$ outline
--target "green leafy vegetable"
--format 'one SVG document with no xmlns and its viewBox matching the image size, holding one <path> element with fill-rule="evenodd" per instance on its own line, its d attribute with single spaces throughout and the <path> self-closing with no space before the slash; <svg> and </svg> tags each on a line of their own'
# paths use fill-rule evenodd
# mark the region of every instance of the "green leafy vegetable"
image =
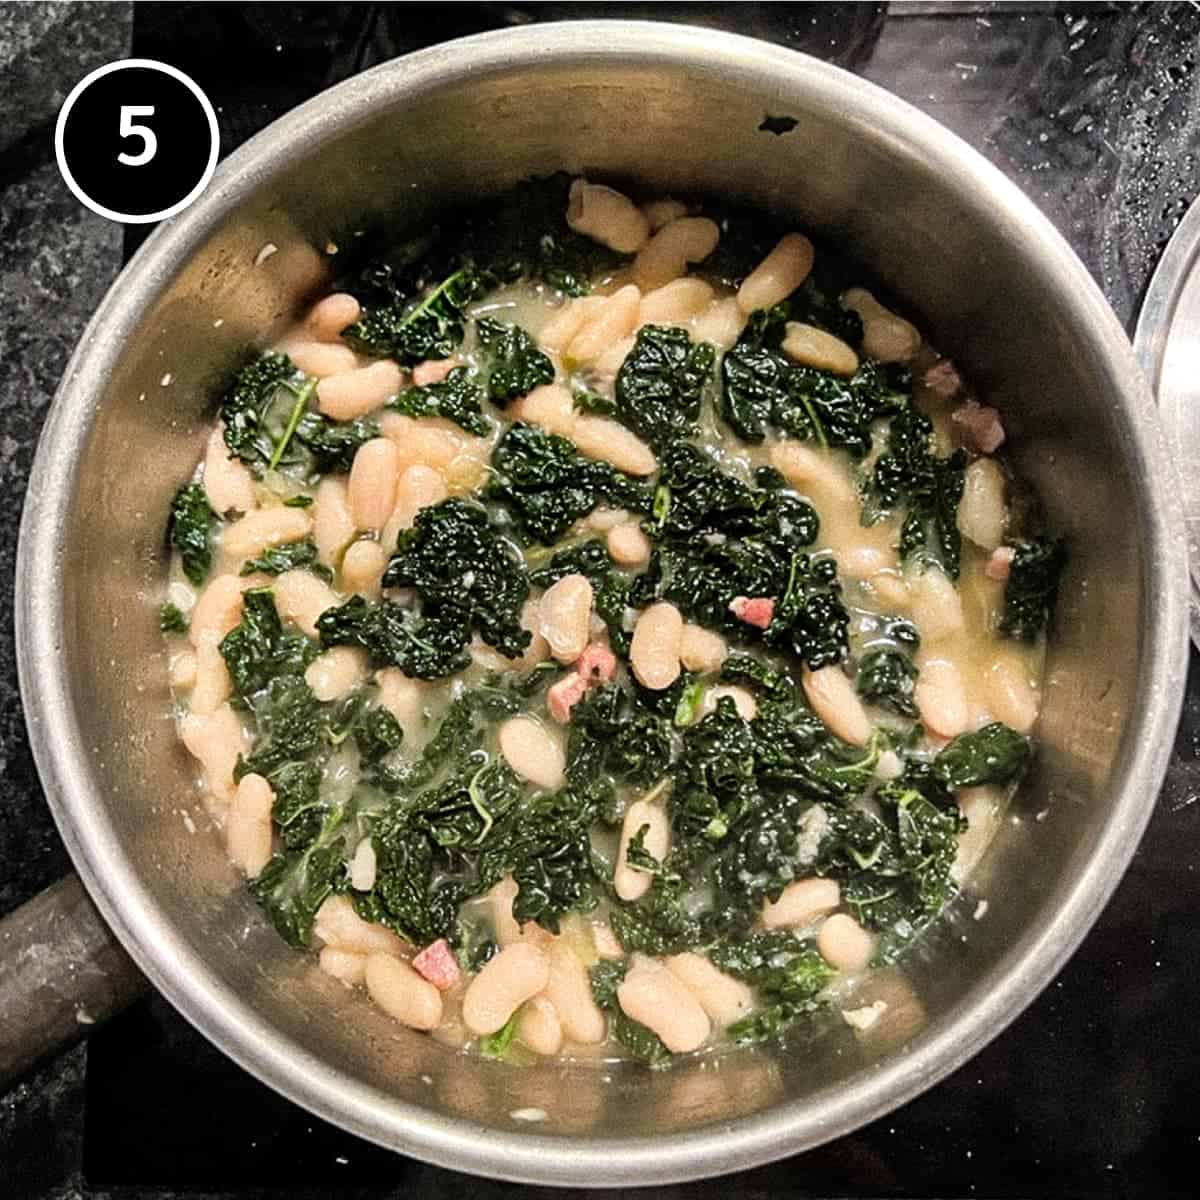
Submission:
<svg viewBox="0 0 1200 1200">
<path fill-rule="evenodd" d="M 241 622 L 220 642 L 220 649 L 228 668 L 237 695 L 245 700 L 282 676 L 301 675 L 316 656 L 316 647 L 299 631 L 285 629 L 276 608 L 273 593 L 269 588 L 249 589 L 242 594 L 243 609 Z"/>
<path fill-rule="evenodd" d="M 1062 539 L 1023 539 L 1012 544 L 1014 554 L 1005 588 L 1003 613 L 999 630 L 1011 637 L 1033 642 L 1045 628 L 1053 617 L 1060 577 L 1066 562 L 1066 545 Z"/>
<path fill-rule="evenodd" d="M 184 634 L 188 631 L 189 623 L 188 619 L 174 603 L 168 602 L 160 606 L 159 617 L 159 628 L 161 632 L 166 633 Z"/>
<path fill-rule="evenodd" d="M 615 382 L 616 416 L 658 452 L 675 440 L 696 437 L 703 389 L 712 372 L 715 356 L 715 349 L 706 343 L 693 344 L 686 331 L 680 328 L 647 325 L 639 329 L 634 345 L 619 369 Z"/>
<path fill-rule="evenodd" d="M 532 587 L 546 589 L 568 574 L 580 573 L 586 576 L 593 586 L 593 601 L 596 612 L 606 624 L 611 648 L 617 654 L 627 658 L 632 635 L 625 627 L 630 586 L 628 580 L 617 568 L 603 542 L 593 539 L 558 551 L 551 558 L 548 564 L 531 572 L 529 578 Z"/>
<path fill-rule="evenodd" d="M 514 324 L 505 324 L 489 318 L 481 318 L 477 324 L 477 331 L 486 362 L 487 392 L 489 399 L 500 408 L 540 386 L 554 381 L 554 365 L 522 328 Z"/>
<path fill-rule="evenodd" d="M 1032 747 L 1029 739 L 1002 723 L 994 722 L 976 731 L 960 734 L 939 752 L 933 763 L 933 776 L 948 789 L 956 789 L 987 784 L 1007 784 L 1024 774 L 1032 755 Z"/>
<path fill-rule="evenodd" d="M 519 1019 L 519 1009 L 509 1019 L 501 1029 L 490 1035 L 480 1038 L 479 1043 L 479 1051 L 486 1058 L 503 1061 L 507 1056 L 516 1033 Z"/>
<path fill-rule="evenodd" d="M 310 538 L 267 549 L 261 556 L 246 561 L 239 572 L 242 577 L 258 573 L 277 575 L 293 569 L 306 568 L 327 582 L 332 582 L 333 572 L 318 561 L 318 549 Z"/>
<path fill-rule="evenodd" d="M 482 413 L 481 403 L 483 392 L 468 367 L 456 367 L 441 382 L 409 389 L 401 393 L 389 402 L 387 408 L 417 418 L 435 416 L 452 420 L 467 432 L 480 437 L 486 436 L 491 431 L 491 423 Z"/>
<path fill-rule="evenodd" d="M 858 666 L 856 685 L 857 692 L 870 702 L 889 709 L 902 716 L 917 718 L 918 711 L 913 697 L 918 671 L 911 658 L 901 651 L 892 649 L 876 649 L 864 655 Z"/>
<path fill-rule="evenodd" d="M 212 530 L 218 519 L 201 484 L 193 483 L 179 488 L 172 501 L 168 529 L 168 539 L 172 547 L 180 553 L 183 571 L 195 588 L 201 586 L 207 577 L 212 565 Z"/>
</svg>

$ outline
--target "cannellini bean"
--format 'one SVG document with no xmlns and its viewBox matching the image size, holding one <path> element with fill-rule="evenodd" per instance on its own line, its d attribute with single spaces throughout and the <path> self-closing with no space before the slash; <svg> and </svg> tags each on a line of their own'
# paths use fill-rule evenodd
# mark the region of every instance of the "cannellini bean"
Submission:
<svg viewBox="0 0 1200 1200">
<path fill-rule="evenodd" d="M 629 805 L 623 820 L 617 863 L 614 872 L 614 888 L 621 900 L 632 901 L 641 898 L 649 889 L 653 878 L 651 874 L 630 867 L 627 860 L 628 846 L 644 826 L 648 826 L 642 845 L 647 852 L 660 861 L 668 854 L 670 839 L 670 827 L 666 812 L 662 806 L 642 799 Z"/>
<path fill-rule="evenodd" d="M 876 546 L 863 545 L 842 549 L 837 558 L 838 571 L 842 577 L 852 579 L 869 579 L 879 572 L 896 568 L 896 557 L 894 553 L 889 554 Z"/>
<path fill-rule="evenodd" d="M 528 942 L 517 942 L 504 947 L 485 964 L 469 985 L 463 999 L 463 1020 L 468 1029 L 477 1036 L 485 1036 L 501 1029 L 518 1007 L 544 990 L 549 980 L 549 956 L 545 950 Z"/>
<path fill-rule="evenodd" d="M 909 603 L 910 597 L 908 585 L 903 576 L 897 572 L 886 570 L 872 575 L 867 582 L 872 594 L 881 605 L 896 611 L 905 609 Z"/>
<path fill-rule="evenodd" d="M 382 1010 L 399 1023 L 418 1030 L 427 1031 L 434 1029 L 441 1023 L 443 1012 L 442 998 L 437 988 L 422 978 L 405 962 L 386 954 L 373 954 L 366 960 L 365 981 L 369 996 Z"/>
<path fill-rule="evenodd" d="M 359 320 L 361 315 L 360 305 L 355 297 L 347 293 L 333 293 L 319 301 L 309 312 L 305 320 L 305 327 L 317 341 L 332 342 L 337 340 L 345 329 Z"/>
<path fill-rule="evenodd" d="M 970 713 L 962 677 L 955 663 L 944 658 L 930 658 L 920 663 L 920 670 L 914 690 L 914 700 L 923 722 L 928 729 L 941 737 L 952 738 L 965 731 L 970 724 Z"/>
<path fill-rule="evenodd" d="M 211 506 L 217 513 L 225 513 L 231 510 L 247 513 L 257 507 L 253 478 L 249 470 L 240 460 L 230 457 L 224 437 L 224 423 L 218 422 L 207 442 L 203 474 L 203 485 Z"/>
<path fill-rule="evenodd" d="M 588 321 L 596 314 L 605 301 L 605 297 L 593 295 L 566 301 L 558 311 L 542 328 L 537 337 L 538 343 L 543 349 L 560 355 Z"/>
<path fill-rule="evenodd" d="M 987 708 L 995 718 L 1021 733 L 1028 734 L 1036 722 L 1040 707 L 1040 697 L 1034 684 L 1019 662 L 1010 656 L 1001 653 L 984 674 L 984 686 Z"/>
<path fill-rule="evenodd" d="M 863 746 L 869 742 L 872 734 L 872 725 L 853 683 L 838 665 L 831 664 L 814 671 L 806 667 L 802 671 L 802 686 L 809 703 L 816 714 L 835 735 L 851 745 Z"/>
<path fill-rule="evenodd" d="M 270 859 L 272 850 L 272 830 L 271 817 L 274 795 L 268 781 L 259 774 L 244 775 L 238 784 L 227 814 L 225 830 L 227 851 L 231 860 L 250 878 L 257 876 Z"/>
<path fill-rule="evenodd" d="M 374 678 L 380 692 L 380 701 L 401 726 L 406 739 L 415 740 L 422 732 L 425 722 L 425 705 L 428 686 L 421 681 L 406 676 L 399 668 L 390 667 L 378 671 Z"/>
<path fill-rule="evenodd" d="M 789 440 L 777 443 L 770 449 L 770 461 L 785 477 L 792 486 L 816 500 L 819 511 L 839 509 L 852 512 L 857 510 L 853 507 L 859 502 L 854 483 L 830 456 L 801 443 Z"/>
<path fill-rule="evenodd" d="M 718 969 L 706 956 L 688 952 L 671 956 L 665 960 L 666 967 L 696 998 L 715 1027 L 723 1029 L 748 1013 L 753 1005 L 753 993 L 748 985 Z"/>
<path fill-rule="evenodd" d="M 812 243 L 801 233 L 789 233 L 782 238 L 762 262 L 746 277 L 737 294 L 738 306 L 746 313 L 770 307 L 783 300 L 802 284 L 812 270 L 815 255 Z"/>
<path fill-rule="evenodd" d="M 381 535 L 382 543 L 385 547 L 394 548 L 398 536 L 401 531 L 412 527 L 419 512 L 423 509 L 441 503 L 448 495 L 444 479 L 437 471 L 423 464 L 413 464 L 402 472 L 397 483 L 395 508 Z"/>
<path fill-rule="evenodd" d="M 786 335 L 781 345 L 783 352 L 797 363 L 844 376 L 852 376 L 858 370 L 859 362 L 857 353 L 845 342 L 833 335 L 814 326 L 798 322 L 786 322 Z"/>
<path fill-rule="evenodd" d="M 817 936 L 817 949 L 830 965 L 842 972 L 855 972 L 864 969 L 869 963 L 874 950 L 874 937 L 849 915 L 836 912 L 822 923 Z"/>
<path fill-rule="evenodd" d="M 342 554 L 357 532 L 353 516 L 350 510 L 346 483 L 343 479 L 327 476 L 321 480 L 316 489 L 312 508 L 313 516 L 313 535 L 320 561 L 331 567 L 337 567 Z"/>
<path fill-rule="evenodd" d="M 306 510 L 279 505 L 251 512 L 226 527 L 222 539 L 222 549 L 240 560 L 260 555 L 267 549 L 304 538 L 311 531 L 312 521 Z"/>
<path fill-rule="evenodd" d="M 683 621 L 678 609 L 668 602 L 660 601 L 645 609 L 639 616 L 635 625 L 630 646 L 630 665 L 638 681 L 647 688 L 660 691 L 670 686 L 680 674 L 680 657 L 683 629 Z"/>
<path fill-rule="evenodd" d="M 635 284 L 628 284 L 607 297 L 603 305 L 598 307 L 572 339 L 565 351 L 565 358 L 576 363 L 589 363 L 599 356 L 609 344 L 629 335 L 636 325 L 641 297 L 640 289 Z"/>
<path fill-rule="evenodd" d="M 196 682 L 198 670 L 197 658 L 195 654 L 188 652 L 184 652 L 171 657 L 169 668 L 169 674 L 171 685 L 176 688 L 188 688 L 193 686 Z"/>
<path fill-rule="evenodd" d="M 346 549 L 341 566 L 341 578 L 343 590 L 361 595 L 369 599 L 375 599 L 379 596 L 382 576 L 387 564 L 388 556 L 379 542 L 363 539 L 353 543 Z"/>
<path fill-rule="evenodd" d="M 747 318 L 739 306 L 735 297 L 726 297 L 716 301 L 706 310 L 695 317 L 692 322 L 692 335 L 695 341 L 711 343 L 723 350 L 727 350 L 733 346 L 744 329 Z"/>
<path fill-rule="evenodd" d="M 348 501 L 356 526 L 360 529 L 377 530 L 382 528 L 395 508 L 399 471 L 399 453 L 393 442 L 383 436 L 365 442 L 355 454 L 348 483 Z"/>
<path fill-rule="evenodd" d="M 978 458 L 968 465 L 965 474 L 963 494 L 957 510 L 957 525 L 960 532 L 973 543 L 985 550 L 992 551 L 1003 541 L 1008 515 L 1005 499 L 1005 479 L 999 466 L 992 458 Z"/>
<path fill-rule="evenodd" d="M 545 996 L 553 1004 L 566 1038 L 575 1043 L 589 1045 L 603 1041 L 606 1031 L 606 1019 L 594 1001 L 587 969 L 582 960 L 565 940 L 556 939 L 549 949 L 549 976 Z"/>
<path fill-rule="evenodd" d="M 905 767 L 903 759 L 893 750 L 885 750 L 880 753 L 874 772 L 876 778 L 886 782 L 899 778 L 904 773 Z"/>
<path fill-rule="evenodd" d="M 352 420 L 371 412 L 400 391 L 403 379 L 399 366 L 391 360 L 380 360 L 369 365 L 321 379 L 316 386 L 318 408 L 325 415 L 335 420 L 344 421 Z"/>
<path fill-rule="evenodd" d="M 286 342 L 282 348 L 299 370 L 310 376 L 315 376 L 318 380 L 337 375 L 342 375 L 355 370 L 358 364 L 357 356 L 349 347 L 328 342 L 304 340 Z"/>
<path fill-rule="evenodd" d="M 643 295 L 639 306 L 638 325 L 651 324 L 660 325 L 683 324 L 709 306 L 715 296 L 711 286 L 699 278 L 682 277 Z"/>
<path fill-rule="evenodd" d="M 305 570 L 297 569 L 285 572 L 279 576 L 274 585 L 276 607 L 281 616 L 293 622 L 309 637 L 317 637 L 316 621 L 322 613 L 339 603 L 337 594 L 322 580 Z"/>
<path fill-rule="evenodd" d="M 924 643 L 931 644 L 960 633 L 966 626 L 961 596 L 954 584 L 941 570 L 932 565 L 915 572 L 909 579 L 911 611 Z"/>
<path fill-rule="evenodd" d="M 757 716 L 758 708 L 755 697 L 746 688 L 730 685 L 721 685 L 705 689 L 699 711 L 699 717 L 706 716 L 716 710 L 719 700 L 726 697 L 732 700 L 739 716 L 746 721 L 751 721 Z"/>
<path fill-rule="evenodd" d="M 441 418 L 427 417 L 415 418 L 389 410 L 379 415 L 378 422 L 382 434 L 394 443 L 399 453 L 399 469 L 402 473 L 414 465 L 421 464 L 436 471 L 444 477 L 479 439 L 472 438 L 452 423 Z"/>
<path fill-rule="evenodd" d="M 378 954 L 398 956 L 408 951 L 407 944 L 393 932 L 378 924 L 364 920 L 354 909 L 352 901 L 346 895 L 333 895 L 325 900 L 316 914 L 313 932 L 324 945 L 367 956 Z"/>
<path fill-rule="evenodd" d="M 587 457 L 608 462 L 628 474 L 642 477 L 657 471 L 657 461 L 650 447 L 623 425 L 607 417 L 585 414 L 577 417 L 569 434 L 579 451 Z"/>
<path fill-rule="evenodd" d="M 463 364 L 457 356 L 452 356 L 442 359 L 431 359 L 423 361 L 412 368 L 411 375 L 411 380 L 414 386 L 423 387 L 444 381 L 452 371 Z"/>
<path fill-rule="evenodd" d="M 647 221 L 651 230 L 655 232 L 676 219 L 686 216 L 688 212 L 687 206 L 681 202 L 670 198 L 662 198 L 642 204 L 641 210 Z"/>
<path fill-rule="evenodd" d="M 335 646 L 320 655 L 310 663 L 305 672 L 305 680 L 319 701 L 328 702 L 342 698 L 362 682 L 370 671 L 366 652 L 355 646 Z"/>
<path fill-rule="evenodd" d="M 605 960 L 615 960 L 623 958 L 625 954 L 624 949 L 609 925 L 602 922 L 595 922 L 592 926 L 593 943 L 598 957 Z"/>
<path fill-rule="evenodd" d="M 634 520 L 626 509 L 617 509 L 600 506 L 593 510 L 583 522 L 588 529 L 606 533 L 619 526 Z"/>
<path fill-rule="evenodd" d="M 673 1053 L 683 1053 L 697 1049 L 707 1038 L 711 1030 L 710 1021 L 699 1001 L 674 974 L 653 960 L 638 957 L 619 986 L 617 994 L 619 1006 L 627 1016 L 651 1029 Z"/>
<path fill-rule="evenodd" d="M 521 941 L 521 928 L 513 915 L 513 905 L 520 889 L 511 875 L 507 875 L 489 890 L 487 897 L 492 926 L 497 944 L 503 947 Z"/>
<path fill-rule="evenodd" d="M 322 971 L 349 987 L 361 986 L 365 982 L 366 956 L 332 947 L 326 946 L 320 952 L 318 959 L 319 966 Z"/>
<path fill-rule="evenodd" d="M 565 767 L 565 753 L 558 737 L 534 718 L 522 714 L 510 718 L 500 725 L 498 733 L 499 748 L 509 766 L 522 778 L 543 789 L 552 790 L 562 786 Z"/>
<path fill-rule="evenodd" d="M 219 648 L 219 642 L 211 638 L 204 638 L 197 648 L 194 660 L 195 666 L 195 678 L 193 690 L 189 698 L 189 711 L 201 715 L 211 714 L 227 700 L 232 692 L 232 682 L 224 659 Z"/>
<path fill-rule="evenodd" d="M 199 761 L 204 769 L 208 788 L 219 800 L 230 801 L 235 791 L 233 772 L 239 757 L 247 748 L 247 739 L 241 722 L 228 703 L 224 703 L 215 712 L 205 715 L 190 713 L 180 722 L 180 736 L 189 752 Z"/>
<path fill-rule="evenodd" d="M 576 179 L 570 186 L 566 219 L 570 228 L 622 254 L 636 253 L 648 239 L 651 230 L 647 218 L 628 197 L 612 188 L 590 183 L 584 179 Z"/>
<path fill-rule="evenodd" d="M 794 881 L 785 887 L 776 901 L 763 903 L 762 922 L 766 929 L 796 929 L 803 928 L 834 911 L 840 904 L 840 889 L 836 880 L 814 876 Z"/>
<path fill-rule="evenodd" d="M 842 297 L 843 303 L 859 314 L 864 325 L 863 350 L 868 356 L 884 362 L 908 361 L 915 356 L 921 345 L 921 336 L 914 326 L 879 303 L 871 293 L 861 288 L 851 288 Z"/>
<path fill-rule="evenodd" d="M 592 364 L 592 368 L 597 374 L 615 377 L 635 344 L 635 338 L 632 334 L 612 343 L 596 357 Z"/>
<path fill-rule="evenodd" d="M 517 1023 L 517 1037 L 529 1049 L 542 1056 L 558 1055 L 563 1043 L 563 1031 L 559 1016 L 552 1002 L 543 995 L 533 997 L 522 1006 Z"/>
<path fill-rule="evenodd" d="M 558 384 L 547 384 L 539 386 L 510 404 L 507 413 L 514 419 L 534 424 L 550 432 L 570 436 L 576 417 L 572 395 L 565 386 Z"/>
<path fill-rule="evenodd" d="M 359 842 L 349 865 L 349 875 L 351 886 L 358 891 L 370 891 L 374 886 L 377 869 L 377 858 L 373 843 L 369 837 L 365 837 Z"/>
<path fill-rule="evenodd" d="M 589 643 L 590 619 L 593 603 L 593 589 L 589 580 L 582 574 L 572 573 L 555 582 L 541 597 L 538 610 L 538 630 L 545 639 L 554 658 L 561 663 L 569 665 L 577 659 Z"/>
<path fill-rule="evenodd" d="M 656 289 L 683 275 L 688 264 L 701 262 L 714 251 L 719 240 L 719 229 L 715 222 L 703 217 L 680 217 L 659 229 L 642 248 L 632 264 L 633 277 L 644 291 Z"/>
<path fill-rule="evenodd" d="M 608 530 L 608 551 L 612 556 L 613 562 L 619 563 L 623 566 L 637 566 L 650 561 L 650 541 L 635 520 Z"/>
<path fill-rule="evenodd" d="M 728 648 L 726 642 L 720 635 L 694 624 L 685 624 L 681 633 L 679 656 L 683 667 L 689 671 L 703 673 L 710 673 L 719 669 L 728 655 Z"/>
</svg>

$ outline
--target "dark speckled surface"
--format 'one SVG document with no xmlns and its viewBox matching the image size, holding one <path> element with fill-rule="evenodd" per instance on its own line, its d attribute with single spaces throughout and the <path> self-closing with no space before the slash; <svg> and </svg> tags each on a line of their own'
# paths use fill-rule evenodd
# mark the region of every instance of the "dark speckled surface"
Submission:
<svg viewBox="0 0 1200 1200">
<path fill-rule="evenodd" d="M 1172 228 L 1200 189 L 1200 13 L 1196 5 L 912 4 L 870 5 L 700 5 L 207 5 L 0 3 L 0 457 L 0 915 L 65 871 L 66 859 L 42 801 L 24 737 L 13 662 L 10 612 L 17 522 L 37 432 L 70 349 L 122 261 L 122 231 L 81 209 L 58 178 L 49 144 L 54 117 L 68 89 L 91 67 L 133 51 L 171 61 L 194 74 L 217 104 L 225 152 L 285 109 L 356 70 L 434 40 L 508 23 L 595 14 L 661 16 L 732 26 L 849 65 L 943 120 L 1004 169 L 1042 206 L 1074 245 L 1128 325 Z M 1200 1157 L 1200 1117 L 1192 1096 L 1200 1058 L 1200 896 L 1195 885 L 1200 823 L 1200 674 L 1194 660 L 1185 715 L 1168 781 L 1134 865 L 1095 930 L 1063 974 L 1008 1032 L 956 1075 L 895 1115 L 816 1153 L 727 1180 L 656 1191 L 655 1197 L 930 1196 L 1194 1196 Z M 148 1003 L 0 1096 L 0 1197 L 128 1198 L 368 1195 L 550 1199 L 556 1192 L 477 1182 L 375 1151 L 314 1121 L 241 1075 L 158 1001 Z"/>
</svg>

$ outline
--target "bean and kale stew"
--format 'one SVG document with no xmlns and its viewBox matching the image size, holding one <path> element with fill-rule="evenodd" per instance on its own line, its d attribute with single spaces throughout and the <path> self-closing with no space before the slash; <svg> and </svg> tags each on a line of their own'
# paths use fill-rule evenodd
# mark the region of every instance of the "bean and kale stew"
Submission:
<svg viewBox="0 0 1200 1200">
<path fill-rule="evenodd" d="M 182 740 L 198 763 L 230 856 L 280 936 L 401 1023 L 495 1057 L 631 1055 L 657 1066 L 709 1044 L 773 1041 L 854 991 L 845 982 L 895 958 L 936 918 L 985 846 L 1032 755 L 1045 637 L 1065 552 L 999 458 L 1004 425 L 911 323 L 863 288 L 845 262 L 759 213 L 659 199 L 639 205 L 613 189 L 559 175 L 534 182 L 390 250 L 339 282 L 276 347 L 247 363 L 225 392 L 201 465 L 172 502 L 170 599 L 161 611 Z M 845 1008 L 860 1029 L 873 1013 Z"/>
</svg>

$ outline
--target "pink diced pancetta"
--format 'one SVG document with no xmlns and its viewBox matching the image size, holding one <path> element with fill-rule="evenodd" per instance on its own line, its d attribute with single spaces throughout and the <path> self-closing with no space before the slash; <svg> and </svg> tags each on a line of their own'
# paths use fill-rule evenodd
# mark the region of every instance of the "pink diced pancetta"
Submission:
<svg viewBox="0 0 1200 1200">
<path fill-rule="evenodd" d="M 447 377 L 450 372 L 461 364 L 457 358 L 451 357 L 440 360 L 425 360 L 412 368 L 412 381 L 415 386 L 427 386 L 441 382 Z"/>
<path fill-rule="evenodd" d="M 1015 556 L 1015 551 L 1012 547 L 1002 546 L 993 550 L 984 568 L 985 574 L 989 579 L 1003 582 L 1008 579 L 1012 563 Z"/>
<path fill-rule="evenodd" d="M 991 454 L 1003 444 L 1006 435 L 997 410 L 988 406 L 984 406 L 973 400 L 968 400 L 953 411 L 950 416 L 956 440 L 967 448 L 981 454 Z"/>
<path fill-rule="evenodd" d="M 613 652 L 605 645 L 593 642 L 588 645 L 575 663 L 575 668 L 579 675 L 590 685 L 611 681 L 616 676 L 617 660 Z"/>
<path fill-rule="evenodd" d="M 772 597 L 751 597 L 739 596 L 729 603 L 729 609 L 739 620 L 761 629 L 766 629 L 772 622 L 776 600 Z"/>
<path fill-rule="evenodd" d="M 588 680 L 577 671 L 572 671 L 550 687 L 547 693 L 547 707 L 553 719 L 560 724 L 569 723 L 572 709 L 589 689 Z"/>
<path fill-rule="evenodd" d="M 953 362 L 948 359 L 942 359 L 926 370 L 921 380 L 926 389 L 942 400 L 951 400 L 962 390 L 962 380 Z"/>
<path fill-rule="evenodd" d="M 449 989 L 459 982 L 461 974 L 457 959 L 445 939 L 439 939 L 423 949 L 412 961 L 412 967 L 424 978 L 440 990 L 444 991 Z"/>
</svg>

